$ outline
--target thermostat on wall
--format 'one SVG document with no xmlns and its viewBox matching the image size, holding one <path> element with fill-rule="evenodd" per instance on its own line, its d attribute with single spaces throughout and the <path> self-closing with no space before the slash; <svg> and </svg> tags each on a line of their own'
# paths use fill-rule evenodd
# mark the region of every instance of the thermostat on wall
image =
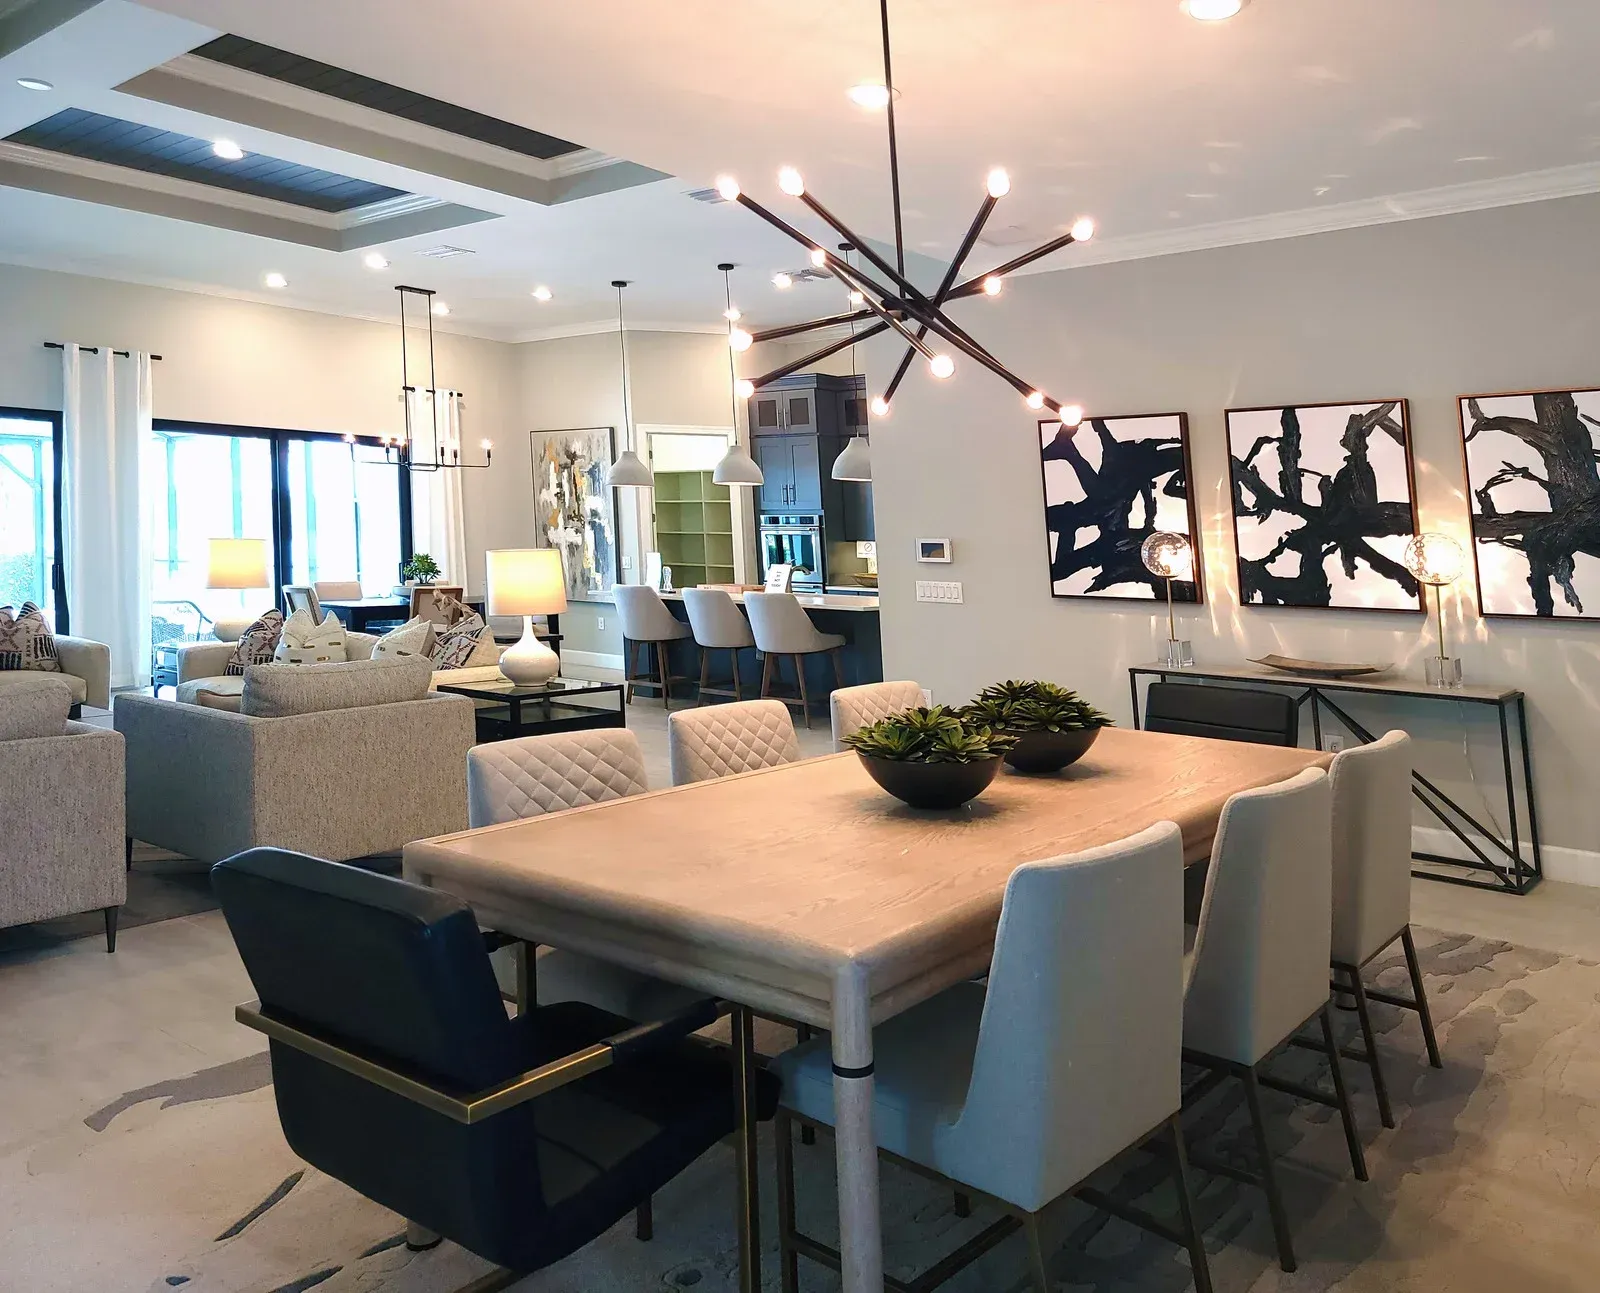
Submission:
<svg viewBox="0 0 1600 1293">
<path fill-rule="evenodd" d="M 917 539 L 917 558 L 918 562 L 941 563 L 948 563 L 952 562 L 951 541 L 947 539 Z"/>
</svg>

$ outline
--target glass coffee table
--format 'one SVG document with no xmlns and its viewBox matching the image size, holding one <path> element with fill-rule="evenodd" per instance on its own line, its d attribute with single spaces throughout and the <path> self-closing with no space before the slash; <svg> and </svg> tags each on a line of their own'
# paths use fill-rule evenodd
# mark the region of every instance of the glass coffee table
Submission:
<svg viewBox="0 0 1600 1293">
<path fill-rule="evenodd" d="M 464 696 L 474 701 L 476 708 L 476 738 L 481 743 L 549 733 L 625 726 L 623 685 L 619 683 L 557 678 L 538 686 L 522 686 L 503 678 L 485 682 L 438 685 L 437 692 Z"/>
</svg>

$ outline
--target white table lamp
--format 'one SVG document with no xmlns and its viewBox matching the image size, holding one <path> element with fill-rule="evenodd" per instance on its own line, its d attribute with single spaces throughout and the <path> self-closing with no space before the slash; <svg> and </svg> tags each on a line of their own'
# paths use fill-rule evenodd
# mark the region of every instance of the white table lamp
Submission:
<svg viewBox="0 0 1600 1293">
<path fill-rule="evenodd" d="M 541 686 L 559 672 L 559 656 L 535 636 L 532 616 L 558 614 L 567 608 L 564 569 L 559 549 L 506 549 L 486 552 L 486 612 L 490 615 L 522 615 L 525 630 L 520 640 L 501 655 L 500 671 L 507 678 L 520 686 Z"/>
<path fill-rule="evenodd" d="M 267 540 L 255 538 L 213 538 L 208 541 L 207 588 L 212 589 L 250 590 L 270 588 L 272 582 Z"/>
</svg>

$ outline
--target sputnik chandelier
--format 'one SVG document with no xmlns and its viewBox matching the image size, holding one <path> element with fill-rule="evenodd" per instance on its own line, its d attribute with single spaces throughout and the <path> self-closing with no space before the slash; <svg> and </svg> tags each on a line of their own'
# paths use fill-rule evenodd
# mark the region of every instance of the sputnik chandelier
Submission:
<svg viewBox="0 0 1600 1293">
<path fill-rule="evenodd" d="M 963 266 L 997 204 L 1010 190 L 1010 177 L 1000 167 L 988 172 L 985 198 L 935 292 L 923 293 L 906 275 L 887 0 L 880 0 L 884 75 L 882 93 L 872 96 L 869 107 L 881 105 L 886 112 L 890 180 L 895 238 L 895 261 L 892 265 L 809 192 L 799 171 L 786 165 L 778 174 L 779 189 L 800 201 L 858 251 L 891 285 L 885 283 L 827 250 L 750 197 L 732 176 L 719 177 L 715 186 L 725 200 L 738 202 L 807 250 L 812 266 L 839 279 L 849 290 L 853 311 L 756 332 L 733 329 L 730 344 L 743 351 L 752 344 L 876 319 L 871 326 L 761 376 L 752 383 L 758 388 L 809 366 L 857 342 L 891 331 L 905 340 L 908 348 L 884 391 L 870 402 L 874 417 L 887 417 L 895 394 L 917 355 L 923 356 L 934 379 L 948 380 L 957 368 L 952 354 L 929 345 L 929 336 L 980 364 L 1017 390 L 1030 410 L 1050 409 L 1067 426 L 1077 426 L 1084 416 L 1081 407 L 1056 399 L 1013 374 L 946 312 L 948 303 L 977 295 L 998 296 L 1008 275 L 1095 233 L 1094 221 L 1080 218 L 1068 232 L 989 271 L 959 281 Z"/>
</svg>

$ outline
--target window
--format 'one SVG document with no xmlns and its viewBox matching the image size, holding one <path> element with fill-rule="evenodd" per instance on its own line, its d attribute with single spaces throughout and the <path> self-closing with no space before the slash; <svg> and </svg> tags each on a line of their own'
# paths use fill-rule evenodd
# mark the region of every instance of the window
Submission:
<svg viewBox="0 0 1600 1293">
<path fill-rule="evenodd" d="M 290 582 L 300 584 L 331 580 L 360 582 L 366 595 L 384 595 L 398 583 L 402 558 L 400 503 L 396 479 L 398 470 L 376 445 L 325 438 L 296 438 L 287 442 L 287 476 L 290 524 Z"/>
<path fill-rule="evenodd" d="M 59 540 L 59 487 L 56 466 L 62 428 L 59 413 L 0 408 L 0 603 L 18 606 L 29 600 L 39 605 L 58 632 L 66 632 L 68 627 L 62 604 L 62 581 L 57 559 Z"/>
</svg>

